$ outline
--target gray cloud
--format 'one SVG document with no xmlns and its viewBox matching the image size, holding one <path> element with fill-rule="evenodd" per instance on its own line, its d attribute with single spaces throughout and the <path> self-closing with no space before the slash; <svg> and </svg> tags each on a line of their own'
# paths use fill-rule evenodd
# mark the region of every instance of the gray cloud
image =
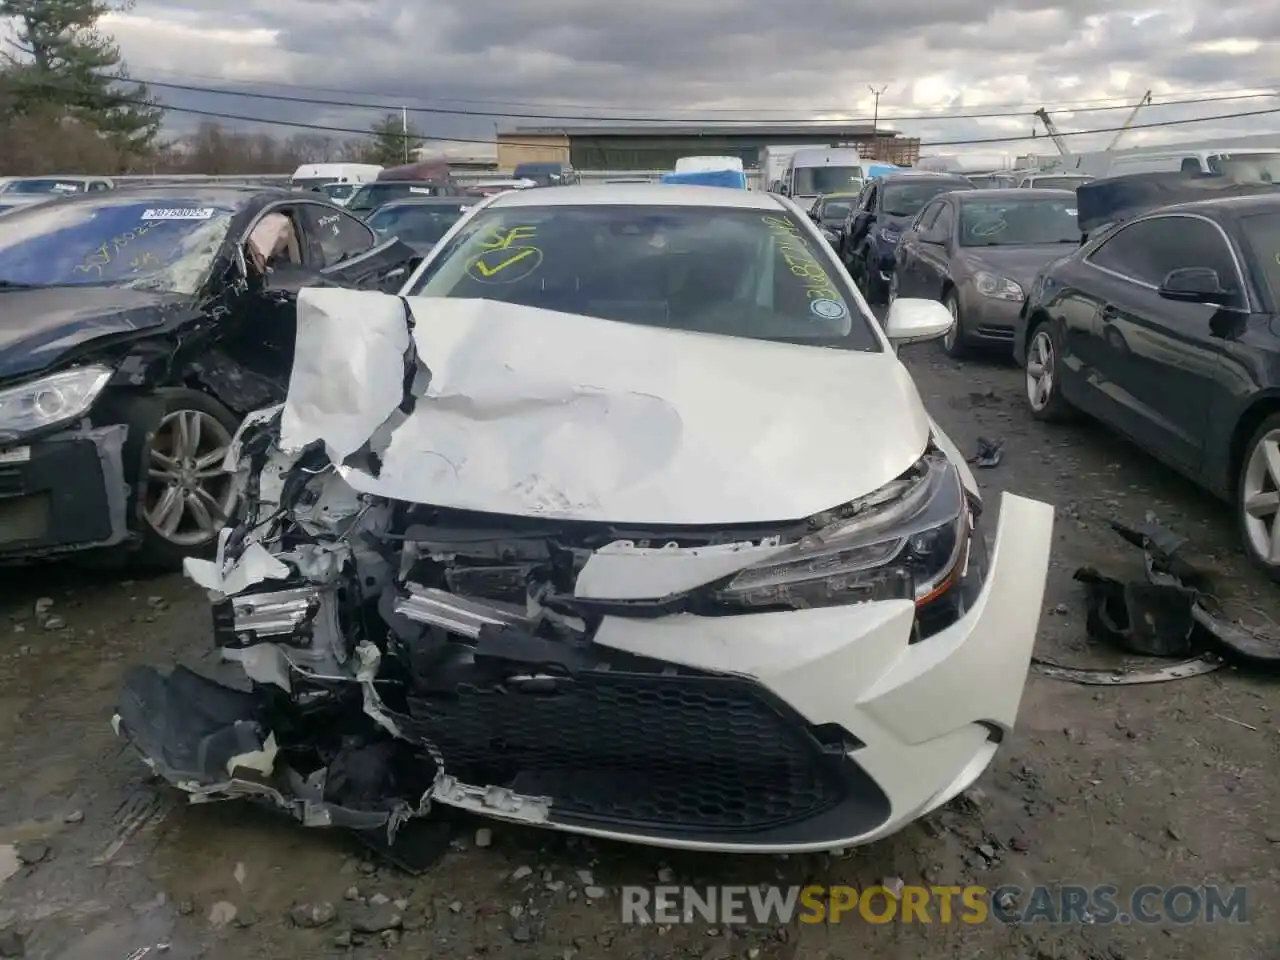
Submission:
<svg viewBox="0 0 1280 960">
<path fill-rule="evenodd" d="M 359 110 L 156 90 L 175 106 L 365 129 L 383 110 L 429 105 L 490 112 L 592 114 L 617 123 L 638 115 L 731 121 L 801 119 L 829 110 L 869 118 L 868 84 L 887 85 L 880 114 L 903 132 L 937 142 L 1027 134 L 1035 123 L 1028 112 L 1045 103 L 1065 130 L 1119 126 L 1126 111 L 1068 112 L 1066 101 L 1134 101 L 1149 87 L 1159 95 L 1188 90 L 1230 90 L 1267 82 L 1280 40 L 1280 7 L 1266 0 L 1163 0 L 1160 8 L 1119 11 L 1103 1 L 998 0 L 994 8 L 985 0 L 803 0 L 790 4 L 753 0 L 653 0 L 646 4 L 613 4 L 592 0 L 437 0 L 429 5 L 413 0 L 243 0 L 233 10 L 214 0 L 142 0 L 131 15 L 111 24 L 135 75 L 143 78 L 328 99 L 368 101 L 382 106 Z M 554 119 L 417 115 L 414 124 L 432 136 L 491 139 L 496 126 L 557 124 Z M 1138 122 L 1280 106 L 1280 101 L 1246 101 L 1150 109 Z M 1229 135 L 1280 127 L 1266 117 L 1166 130 L 1166 139 Z M 929 118 L 928 112 L 973 113 L 1026 106 L 1023 116 L 988 120 Z M 974 147 L 1016 153 L 1048 146 L 1043 142 Z M 1095 148 L 1110 135 L 1073 140 L 1074 149 Z M 1156 136 L 1135 131 L 1132 144 Z M 1255 50 L 1232 41 L 1259 41 Z"/>
</svg>

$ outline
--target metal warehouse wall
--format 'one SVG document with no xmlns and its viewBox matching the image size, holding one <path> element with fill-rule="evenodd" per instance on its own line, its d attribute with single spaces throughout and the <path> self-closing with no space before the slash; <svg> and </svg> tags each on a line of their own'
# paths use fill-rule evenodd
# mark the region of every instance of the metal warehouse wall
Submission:
<svg viewBox="0 0 1280 960">
<path fill-rule="evenodd" d="M 672 169 L 679 158 L 694 155 L 739 156 L 747 168 L 757 167 L 761 148 L 769 144 L 785 143 L 796 138 L 726 136 L 707 134 L 687 137 L 595 136 L 570 135 L 569 140 L 570 163 L 576 170 L 609 170 Z M 845 138 L 841 141 L 857 146 L 864 156 L 896 163 L 914 163 L 919 157 L 919 138 L 888 137 L 882 136 L 874 139 L 869 136 Z M 820 142 L 819 137 L 807 137 L 799 141 L 806 143 Z"/>
</svg>

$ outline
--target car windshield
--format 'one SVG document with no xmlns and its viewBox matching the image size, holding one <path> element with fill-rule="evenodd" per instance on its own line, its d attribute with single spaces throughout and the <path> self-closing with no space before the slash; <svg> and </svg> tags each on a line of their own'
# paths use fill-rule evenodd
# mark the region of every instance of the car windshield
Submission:
<svg viewBox="0 0 1280 960">
<path fill-rule="evenodd" d="M 847 200 L 833 201 L 824 202 L 820 215 L 821 219 L 831 221 L 846 219 L 850 212 L 852 201 Z"/>
<path fill-rule="evenodd" d="M 1244 153 L 1213 156 L 1207 160 L 1211 172 L 1245 182 L 1280 182 L 1280 153 Z"/>
<path fill-rule="evenodd" d="M 348 204 L 349 209 L 356 211 L 367 211 L 372 210 L 392 200 L 413 196 L 436 196 L 440 192 L 437 186 L 424 181 L 416 183 L 384 182 L 374 182 L 363 185 L 354 193 Z"/>
<path fill-rule="evenodd" d="M 822 194 L 848 191 L 861 183 L 864 175 L 862 166 L 832 166 L 800 167 L 794 169 L 792 194 L 799 196 L 814 196 Z"/>
<path fill-rule="evenodd" d="M 1032 182 L 1032 187 L 1036 189 L 1057 189 L 1074 190 L 1082 184 L 1089 182 L 1089 178 L 1079 177 L 1035 177 Z"/>
<path fill-rule="evenodd" d="M 84 183 L 79 181 L 51 178 L 26 178 L 10 182 L 5 189 L 9 192 L 21 194 L 72 194 L 84 191 Z"/>
<path fill-rule="evenodd" d="M 521 205 L 486 209 L 465 225 L 431 263 L 415 285 L 414 295 L 492 300 L 620 322 L 746 338 L 875 351 L 883 349 L 857 299 L 832 258 L 828 246 L 783 212 L 728 207 Z"/>
<path fill-rule="evenodd" d="M 916 182 L 892 183 L 884 185 L 881 207 L 886 215 L 897 217 L 914 217 L 928 202 L 941 193 L 972 187 L 966 182 L 937 180 L 930 178 Z"/>
<path fill-rule="evenodd" d="M 1247 215 L 1240 218 L 1244 237 L 1252 255 L 1258 271 L 1274 302 L 1280 301 L 1280 252 L 1280 212 L 1267 212 Z"/>
<path fill-rule="evenodd" d="M 1078 225 L 1075 198 L 1068 196 L 1058 198 L 1039 198 L 1000 200 L 968 200 L 962 204 L 960 218 L 960 245 L 966 247 L 1032 245 L 1079 243 L 1081 232 Z"/>
<path fill-rule="evenodd" d="M 438 242 L 459 219 L 466 208 L 463 204 L 431 204 L 394 203 L 381 207 L 369 216 L 366 222 L 381 238 L 394 236 L 411 245 L 430 245 Z"/>
<path fill-rule="evenodd" d="M 228 230 L 235 211 L 190 198 L 171 197 L 144 199 L 106 194 L 94 201 L 41 205 L 15 210 L 0 219 L 0 286 L 116 286 L 190 294 L 201 288 Z"/>
</svg>

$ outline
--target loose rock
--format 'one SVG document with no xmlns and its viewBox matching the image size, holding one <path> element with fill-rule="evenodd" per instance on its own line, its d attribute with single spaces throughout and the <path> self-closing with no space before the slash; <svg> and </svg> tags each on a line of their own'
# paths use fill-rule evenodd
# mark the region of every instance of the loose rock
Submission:
<svg viewBox="0 0 1280 960">
<path fill-rule="evenodd" d="M 351 925 L 354 932 L 367 934 L 379 934 L 386 930 L 400 929 L 403 921 L 403 915 L 390 904 L 379 906 L 370 905 L 353 911 L 351 919 Z"/>
<path fill-rule="evenodd" d="M 64 823 L 71 824 L 76 824 L 82 822 L 84 819 L 84 812 L 77 810 L 67 813 L 64 817 Z"/>
<path fill-rule="evenodd" d="M 35 840 L 19 842 L 15 846 L 15 853 L 20 863 L 30 866 L 44 861 L 49 858 L 51 851 L 50 845 L 42 841 Z"/>
<path fill-rule="evenodd" d="M 207 917 L 209 925 L 216 930 L 234 922 L 238 912 L 235 905 L 227 901 L 218 901 L 211 906 Z"/>
<path fill-rule="evenodd" d="M 523 865 L 519 867 L 512 873 L 511 878 L 514 881 L 518 881 L 526 878 L 532 875 L 533 869 L 527 865 Z"/>
<path fill-rule="evenodd" d="M 335 919 L 337 912 L 333 904 L 326 901 L 321 902 L 295 905 L 290 911 L 290 918 L 296 926 L 306 928 L 317 928 L 322 927 L 330 923 Z"/>
</svg>

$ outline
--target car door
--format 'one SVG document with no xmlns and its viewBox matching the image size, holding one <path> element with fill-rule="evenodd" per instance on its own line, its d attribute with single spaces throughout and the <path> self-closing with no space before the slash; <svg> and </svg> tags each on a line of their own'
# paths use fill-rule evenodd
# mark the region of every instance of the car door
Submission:
<svg viewBox="0 0 1280 960">
<path fill-rule="evenodd" d="M 302 227 L 311 267 L 330 282 L 342 285 L 395 292 L 416 264 L 417 254 L 409 247 L 395 238 L 379 241 L 373 230 L 361 220 L 337 208 L 312 202 L 302 204 Z"/>
<path fill-rule="evenodd" d="M 874 224 L 881 183 L 874 180 L 865 190 L 860 199 L 859 206 L 853 216 L 850 229 L 846 234 L 843 249 L 843 254 L 846 264 L 852 264 L 856 258 Z"/>
<path fill-rule="evenodd" d="M 1107 283 L 1098 316 L 1096 372 L 1099 390 L 1106 396 L 1117 427 L 1152 452 L 1193 476 L 1201 469 L 1209 415 L 1222 374 L 1222 340 L 1215 336 L 1211 322 L 1222 307 L 1165 300 L 1157 292 L 1168 272 L 1185 267 L 1213 267 L 1224 287 L 1238 291 L 1240 309 L 1247 305 L 1244 283 L 1233 248 L 1219 225 L 1198 214 L 1170 213 L 1146 217 L 1122 227 L 1088 259 L 1095 268 L 1111 272 L 1114 282 Z"/>
<path fill-rule="evenodd" d="M 911 224 L 903 233 L 898 247 L 895 272 L 897 279 L 897 296 L 907 298 L 923 296 L 920 272 L 921 238 L 933 224 L 942 208 L 943 201 L 933 200 L 924 207 Z"/>
<path fill-rule="evenodd" d="M 938 200 L 939 210 L 929 230 L 921 236 L 916 271 L 920 291 L 919 295 L 928 299 L 941 299 L 945 281 L 950 275 L 951 240 L 954 235 L 956 214 L 954 204 L 947 200 Z"/>
</svg>

